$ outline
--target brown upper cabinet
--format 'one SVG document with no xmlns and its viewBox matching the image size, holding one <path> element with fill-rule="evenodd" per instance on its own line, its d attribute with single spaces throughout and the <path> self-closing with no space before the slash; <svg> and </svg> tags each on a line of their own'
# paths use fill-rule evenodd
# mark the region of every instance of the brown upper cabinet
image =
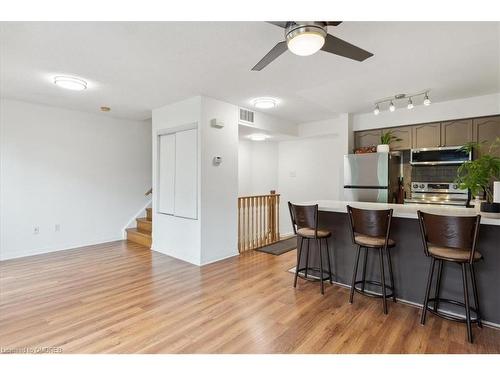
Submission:
<svg viewBox="0 0 500 375">
<path fill-rule="evenodd" d="M 441 123 L 441 146 L 461 146 L 473 140 L 472 134 L 473 130 L 472 119 L 466 119 L 464 120 L 458 120 L 445 122 Z"/>
<path fill-rule="evenodd" d="M 360 131 L 355 133 L 355 147 L 359 148 L 360 147 L 364 147 L 375 146 L 379 144 L 380 144 L 380 139 L 382 132 L 380 129 L 378 130 L 374 130 Z"/>
<path fill-rule="evenodd" d="M 363 147 L 377 145 L 380 143 L 380 138 L 381 134 L 391 130 L 396 137 L 401 139 L 401 141 L 391 143 L 391 150 L 404 150 L 414 148 L 443 147 L 446 146 L 460 146 L 472 141 L 485 142 L 483 149 L 484 151 L 496 137 L 500 137 L 500 115 L 471 119 L 462 119 L 450 121 L 430 123 L 397 127 L 362 131 L 355 132 L 355 147 Z M 495 150 L 495 155 L 500 156 L 500 147 Z"/>
<path fill-rule="evenodd" d="M 411 127 L 399 127 L 397 128 L 391 128 L 386 131 L 391 130 L 393 135 L 402 140 L 396 141 L 391 142 L 390 146 L 391 150 L 404 150 L 412 148 L 412 131 Z"/>
<path fill-rule="evenodd" d="M 473 120 L 473 140 L 477 142 L 485 142 L 482 148 L 483 152 L 488 149 L 489 145 L 497 138 L 495 137 L 500 137 L 500 116 L 494 116 L 490 117 L 480 118 Z M 496 148 L 493 153 L 493 154 L 500 157 L 500 148 Z M 481 155 L 481 152 L 478 153 Z"/>
<path fill-rule="evenodd" d="M 423 124 L 412 126 L 412 148 L 416 148 L 437 147 L 441 146 L 441 130 L 440 123 L 431 123 L 427 124 Z"/>
</svg>

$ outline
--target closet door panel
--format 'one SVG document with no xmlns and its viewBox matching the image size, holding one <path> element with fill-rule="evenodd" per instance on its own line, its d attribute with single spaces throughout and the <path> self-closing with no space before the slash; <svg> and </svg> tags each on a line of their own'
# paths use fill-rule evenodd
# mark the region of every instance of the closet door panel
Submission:
<svg viewBox="0 0 500 375">
<path fill-rule="evenodd" d="M 176 133 L 175 172 L 175 199 L 174 203 L 175 209 L 175 216 L 196 219 L 198 207 L 198 167 L 197 129 L 191 129 L 182 131 Z"/>
</svg>

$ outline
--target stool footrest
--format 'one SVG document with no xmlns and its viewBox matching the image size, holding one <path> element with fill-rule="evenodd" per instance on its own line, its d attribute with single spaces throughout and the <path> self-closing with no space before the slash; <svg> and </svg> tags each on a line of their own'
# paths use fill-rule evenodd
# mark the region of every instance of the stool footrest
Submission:
<svg viewBox="0 0 500 375">
<path fill-rule="evenodd" d="M 432 302 L 445 303 L 451 304 L 465 308 L 466 308 L 465 304 L 459 301 L 442 298 L 428 298 L 428 304 L 426 307 L 427 311 L 435 315 L 445 319 L 462 323 L 466 323 L 467 322 L 465 318 L 459 318 L 455 316 L 442 311 L 436 310 L 432 307 L 428 305 Z M 470 307 L 470 311 L 471 311 L 477 316 L 471 319 L 471 323 L 480 323 L 480 319 L 478 319 L 478 311 L 474 308 Z"/>
<path fill-rule="evenodd" d="M 354 290 L 358 293 L 367 296 L 377 298 L 381 298 L 383 297 L 382 293 L 379 293 L 371 291 L 364 290 L 364 291 L 359 287 L 356 286 L 359 284 L 363 284 L 363 281 L 356 281 L 354 284 Z M 386 290 L 389 289 L 390 293 L 386 294 L 386 298 L 392 298 L 394 295 L 393 286 L 391 285 L 386 284 L 385 286 Z M 373 285 L 377 286 L 382 287 L 382 283 L 375 281 L 370 280 L 366 280 L 364 281 L 365 285 Z"/>
<path fill-rule="evenodd" d="M 308 277 L 304 277 L 306 268 L 305 267 L 303 268 L 298 269 L 298 277 L 304 280 L 317 282 L 321 280 L 320 277 L 316 276 L 310 275 L 310 271 L 314 271 L 316 273 L 321 273 L 321 270 L 317 267 L 309 267 L 307 268 L 308 272 Z M 329 274 L 328 270 L 323 270 L 322 275 L 326 275 L 327 276 L 323 276 L 323 281 L 328 280 L 329 280 Z"/>
</svg>

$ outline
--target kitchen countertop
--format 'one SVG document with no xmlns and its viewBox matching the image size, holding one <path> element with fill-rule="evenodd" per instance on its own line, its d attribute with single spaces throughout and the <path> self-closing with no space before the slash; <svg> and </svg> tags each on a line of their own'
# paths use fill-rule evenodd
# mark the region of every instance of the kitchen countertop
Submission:
<svg viewBox="0 0 500 375">
<path fill-rule="evenodd" d="M 319 200 L 317 201 L 302 202 L 296 204 L 318 204 L 320 211 L 325 211 L 347 213 L 346 206 L 349 205 L 356 208 L 380 210 L 385 209 L 393 209 L 393 217 L 399 217 L 404 218 L 417 219 L 417 210 L 434 214 L 456 216 L 474 216 L 479 213 L 473 208 L 446 206 L 442 206 L 426 204 L 396 204 L 386 203 L 364 202 L 334 201 L 336 200 Z M 486 225 L 493 225 L 500 226 L 500 217 L 491 217 L 496 214 L 480 213 L 481 217 L 481 224 Z"/>
</svg>

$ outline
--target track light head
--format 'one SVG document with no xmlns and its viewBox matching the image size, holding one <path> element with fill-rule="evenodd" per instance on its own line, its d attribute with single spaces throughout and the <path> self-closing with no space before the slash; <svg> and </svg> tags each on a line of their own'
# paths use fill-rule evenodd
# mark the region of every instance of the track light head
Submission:
<svg viewBox="0 0 500 375">
<path fill-rule="evenodd" d="M 411 96 L 408 100 L 407 108 L 411 110 L 412 108 L 413 110 L 414 106 L 411 98 Z"/>
<path fill-rule="evenodd" d="M 423 103 L 425 106 L 429 106 L 431 104 L 431 100 L 429 98 L 428 93 L 426 93 L 425 96 Z"/>
</svg>

